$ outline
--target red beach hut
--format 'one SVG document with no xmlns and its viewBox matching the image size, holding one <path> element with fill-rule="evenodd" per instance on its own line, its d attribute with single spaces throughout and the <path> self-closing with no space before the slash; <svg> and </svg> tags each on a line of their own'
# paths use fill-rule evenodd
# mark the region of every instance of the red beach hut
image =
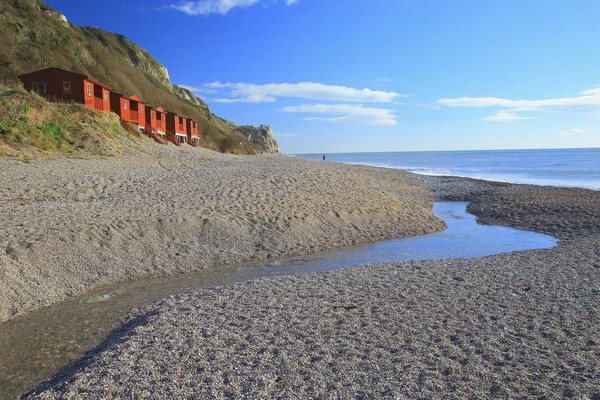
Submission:
<svg viewBox="0 0 600 400">
<path fill-rule="evenodd" d="M 145 106 L 145 118 L 146 122 L 145 127 L 146 132 L 152 136 L 156 135 L 160 135 L 164 137 L 166 133 L 166 112 L 160 107 Z"/>
<path fill-rule="evenodd" d="M 139 128 L 143 129 L 146 124 L 145 102 L 135 95 L 122 94 L 114 92 L 111 92 L 110 97 L 110 104 L 111 110 L 118 115 L 123 120 L 128 122 L 137 123 Z"/>
<path fill-rule="evenodd" d="M 166 128 L 167 134 L 167 138 L 177 145 L 187 142 L 187 118 L 178 115 L 178 114 L 171 112 L 167 112 L 167 116 L 166 121 L 167 123 Z"/>
<path fill-rule="evenodd" d="M 19 78 L 26 89 L 35 92 L 51 101 L 70 102 L 75 102 L 83 104 L 87 107 L 99 111 L 110 111 L 110 94 L 111 88 L 83 74 L 58 68 L 53 67 L 20 75 Z"/>
<path fill-rule="evenodd" d="M 188 143 L 193 146 L 195 147 L 199 145 L 200 137 L 199 133 L 198 124 L 197 122 L 191 119 L 187 119 L 186 125 L 188 136 Z"/>
</svg>

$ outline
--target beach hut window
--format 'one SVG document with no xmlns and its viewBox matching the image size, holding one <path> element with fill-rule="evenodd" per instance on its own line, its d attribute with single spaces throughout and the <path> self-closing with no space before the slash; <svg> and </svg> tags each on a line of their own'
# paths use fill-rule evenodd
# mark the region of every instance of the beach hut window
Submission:
<svg viewBox="0 0 600 400">
<path fill-rule="evenodd" d="M 109 92 L 105 91 L 107 92 L 104 92 L 104 102 L 108 103 L 109 101 Z"/>
<path fill-rule="evenodd" d="M 33 82 L 32 85 L 32 91 L 40 95 L 45 95 L 46 93 L 46 86 L 45 82 Z"/>
<path fill-rule="evenodd" d="M 156 119 L 156 115 L 154 111 L 153 112 L 152 110 L 151 115 L 152 120 L 155 120 Z"/>
<path fill-rule="evenodd" d="M 127 110 L 127 101 L 123 101 L 123 109 L 126 110 Z"/>
<path fill-rule="evenodd" d="M 87 84 L 87 96 L 91 96 L 92 94 L 92 86 L 91 84 Z"/>
<path fill-rule="evenodd" d="M 63 94 L 71 94 L 71 82 L 69 81 L 64 81 L 63 84 Z"/>
</svg>

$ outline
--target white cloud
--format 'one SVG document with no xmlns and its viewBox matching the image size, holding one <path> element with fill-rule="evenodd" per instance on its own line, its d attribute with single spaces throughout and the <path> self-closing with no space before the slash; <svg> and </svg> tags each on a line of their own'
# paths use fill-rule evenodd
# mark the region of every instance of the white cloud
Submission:
<svg viewBox="0 0 600 400">
<path fill-rule="evenodd" d="M 578 135 L 582 135 L 586 133 L 585 130 L 584 130 L 580 128 L 572 128 L 570 129 L 562 130 L 558 133 L 561 135 L 566 136 L 573 134 Z"/>
<path fill-rule="evenodd" d="M 527 120 L 536 119 L 533 117 L 526 117 L 520 116 L 513 112 L 509 111 L 499 111 L 497 113 L 487 117 L 482 118 L 483 121 L 506 122 L 517 120 Z"/>
<path fill-rule="evenodd" d="M 386 125 L 396 125 L 396 118 L 392 110 L 379 108 L 370 108 L 355 104 L 304 104 L 302 105 L 284 107 L 279 111 L 301 113 L 324 114 L 328 114 L 328 116 L 322 117 L 309 117 L 303 119 L 305 120 L 316 120 L 334 123 L 346 123 L 381 126 Z"/>
<path fill-rule="evenodd" d="M 485 121 L 504 122 L 517 120 L 536 119 L 533 117 L 525 117 L 516 113 L 529 112 L 577 112 L 596 113 L 600 112 L 600 88 L 582 91 L 579 96 L 537 100 L 515 100 L 492 97 L 473 97 L 443 98 L 438 100 L 436 103 L 450 107 L 462 107 L 477 108 L 486 107 L 505 108 L 492 115 L 481 119 Z"/>
<path fill-rule="evenodd" d="M 437 110 L 442 108 L 438 105 L 434 104 L 419 104 L 416 106 L 433 110 Z"/>
<path fill-rule="evenodd" d="M 278 0 L 271 0 L 267 1 L 261 0 L 197 0 L 193 1 L 182 1 L 176 4 L 169 5 L 162 8 L 171 8 L 185 13 L 192 16 L 214 14 L 220 14 L 224 15 L 234 8 L 240 8 L 249 7 L 261 3 L 275 2 Z M 299 0 L 284 0 L 287 5 L 296 4 Z"/>
<path fill-rule="evenodd" d="M 220 102 L 270 102 L 279 97 L 294 98 L 301 98 L 313 100 L 328 101 L 363 102 L 371 102 L 388 103 L 399 97 L 408 97 L 408 95 L 404 95 L 393 92 L 389 92 L 367 89 L 357 89 L 343 86 L 329 85 L 311 82 L 289 83 L 252 84 L 248 83 L 230 83 L 213 82 L 204 85 L 211 89 L 217 89 L 227 91 L 226 96 L 229 97 L 219 99 Z"/>
<path fill-rule="evenodd" d="M 385 82 L 387 83 L 392 82 L 392 80 L 387 78 L 381 78 L 380 80 L 381 82 Z"/>
<path fill-rule="evenodd" d="M 600 107 L 600 88 L 583 91 L 579 96 L 571 97 L 540 100 L 514 100 L 491 97 L 482 97 L 478 98 L 474 97 L 446 98 L 439 99 L 436 103 L 452 107 L 493 107 L 512 108 L 521 111 L 538 111 L 546 109 L 553 109 L 577 106 L 591 106 L 596 108 Z"/>
<path fill-rule="evenodd" d="M 251 94 L 244 97 L 234 98 L 218 98 L 213 101 L 221 103 L 252 103 L 273 102 L 277 100 L 274 97 L 266 95 L 260 94 Z"/>
<path fill-rule="evenodd" d="M 176 85 L 187 90 L 188 90 L 195 94 L 199 95 L 204 94 L 214 94 L 218 92 L 217 90 L 208 88 L 201 88 L 193 86 L 181 84 Z"/>
</svg>

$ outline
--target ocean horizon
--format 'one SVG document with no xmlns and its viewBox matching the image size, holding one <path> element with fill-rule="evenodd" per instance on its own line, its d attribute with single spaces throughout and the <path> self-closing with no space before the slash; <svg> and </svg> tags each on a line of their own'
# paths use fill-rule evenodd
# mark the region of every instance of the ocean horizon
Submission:
<svg viewBox="0 0 600 400">
<path fill-rule="evenodd" d="M 380 152 L 352 153 L 331 153 L 293 154 L 297 157 L 322 160 L 324 154 L 327 161 L 398 169 L 424 175 L 455 176 L 503 182 L 549 186 L 572 187 L 600 190 L 600 148 L 582 148 L 568 149 L 529 149 L 507 150 L 471 150 Z"/>
</svg>

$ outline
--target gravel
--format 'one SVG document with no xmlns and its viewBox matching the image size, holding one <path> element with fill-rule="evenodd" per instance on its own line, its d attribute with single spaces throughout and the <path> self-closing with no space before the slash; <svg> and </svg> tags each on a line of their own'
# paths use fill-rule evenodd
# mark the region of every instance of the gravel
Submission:
<svg viewBox="0 0 600 400">
<path fill-rule="evenodd" d="M 31 393 L 29 397 L 83 399 L 116 398 L 284 398 L 288 399 L 405 398 L 561 398 L 600 399 L 600 192 L 585 190 L 485 182 L 461 178 L 412 176 L 413 181 L 428 186 L 439 199 L 472 201 L 469 210 L 479 216 L 482 222 L 501 224 L 552 234 L 562 239 L 556 248 L 508 253 L 473 259 L 433 260 L 369 265 L 310 275 L 261 279 L 238 285 L 201 290 L 169 298 L 132 312 L 125 324 L 78 363 L 62 371 L 56 378 Z"/>
</svg>

